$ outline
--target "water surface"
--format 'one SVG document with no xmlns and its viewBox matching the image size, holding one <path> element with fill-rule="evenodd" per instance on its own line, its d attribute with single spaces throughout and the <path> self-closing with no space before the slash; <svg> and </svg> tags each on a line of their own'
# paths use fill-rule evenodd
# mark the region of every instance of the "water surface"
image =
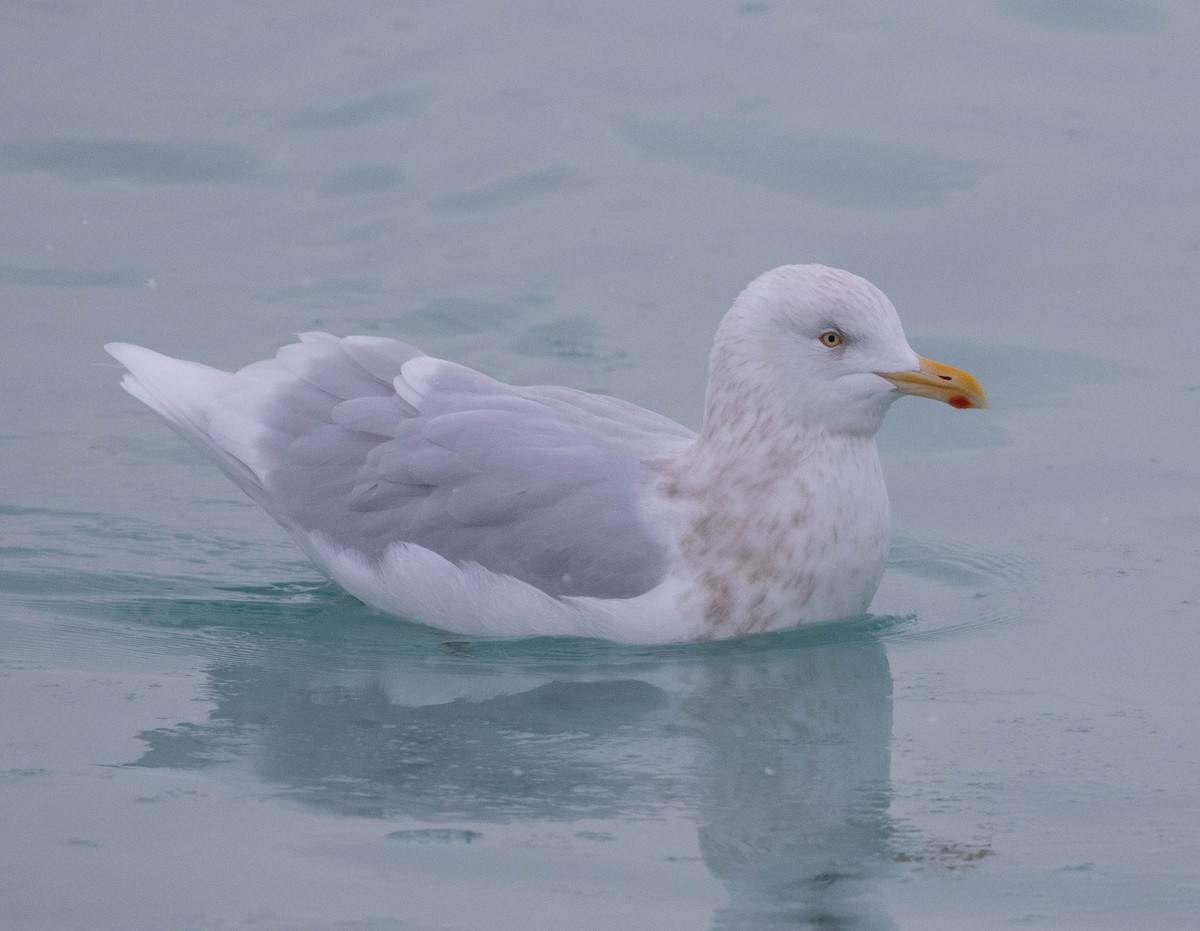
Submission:
<svg viewBox="0 0 1200 931">
<path fill-rule="evenodd" d="M 1200 903 L 1200 804 L 1194 688 L 1198 663 L 1200 239 L 1194 153 L 1200 145 L 1200 12 L 1186 2 L 986 2 L 964 5 L 729 3 L 446 5 L 427 3 L 119 5 L 71 1 L 8 4 L 0 18 L 0 322 L 0 912 L 17 928 L 331 928 L 1189 928 Z M 697 425 L 711 330 L 745 281 L 782 261 L 822 261 L 863 273 L 893 297 L 918 352 L 971 369 L 989 388 L 995 409 L 977 416 L 910 399 L 895 406 L 880 438 L 898 530 L 887 576 L 868 619 L 719 644 L 649 649 L 580 641 L 463 641 L 376 615 L 322 580 L 283 534 L 216 471 L 123 393 L 99 345 L 114 338 L 229 367 L 264 357 L 299 330 L 396 335 L 502 378 L 609 391 Z"/>
</svg>

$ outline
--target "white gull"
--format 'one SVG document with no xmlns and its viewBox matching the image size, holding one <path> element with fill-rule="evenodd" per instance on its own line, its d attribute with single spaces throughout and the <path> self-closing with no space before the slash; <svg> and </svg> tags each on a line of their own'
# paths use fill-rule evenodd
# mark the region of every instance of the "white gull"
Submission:
<svg viewBox="0 0 1200 931">
<path fill-rule="evenodd" d="M 909 346 L 893 305 L 877 288 L 856 275 L 815 264 L 775 268 L 751 282 L 720 323 L 711 354 L 703 425 L 699 435 L 653 412 L 610 397 L 553 386 L 515 387 L 387 338 L 307 333 L 269 359 L 230 373 L 119 342 L 105 348 L 128 369 L 121 384 L 209 457 L 291 534 L 318 566 L 353 595 L 382 611 L 458 634 L 500 636 L 570 635 L 649 643 L 718 638 L 862 615 L 880 583 L 890 536 L 889 504 L 874 437 L 890 404 L 903 393 L 935 398 L 961 408 L 987 406 L 983 387 L 969 374 L 919 357 Z"/>
</svg>

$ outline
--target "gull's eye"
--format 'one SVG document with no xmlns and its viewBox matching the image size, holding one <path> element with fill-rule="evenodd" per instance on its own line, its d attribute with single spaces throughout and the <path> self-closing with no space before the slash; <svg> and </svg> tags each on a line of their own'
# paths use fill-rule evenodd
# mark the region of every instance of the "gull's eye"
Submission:
<svg viewBox="0 0 1200 931">
<path fill-rule="evenodd" d="M 828 330 L 821 333 L 819 337 L 820 342 L 827 348 L 836 348 L 842 346 L 844 342 L 844 337 L 838 330 Z"/>
</svg>

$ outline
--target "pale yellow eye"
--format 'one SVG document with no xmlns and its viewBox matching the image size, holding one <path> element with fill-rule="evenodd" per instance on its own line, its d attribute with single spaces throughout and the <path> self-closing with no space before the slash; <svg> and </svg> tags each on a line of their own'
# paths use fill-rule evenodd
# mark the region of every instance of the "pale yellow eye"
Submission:
<svg viewBox="0 0 1200 931">
<path fill-rule="evenodd" d="M 826 348 L 836 348 L 844 344 L 844 338 L 842 334 L 835 330 L 829 330 L 820 334 L 819 339 Z"/>
</svg>

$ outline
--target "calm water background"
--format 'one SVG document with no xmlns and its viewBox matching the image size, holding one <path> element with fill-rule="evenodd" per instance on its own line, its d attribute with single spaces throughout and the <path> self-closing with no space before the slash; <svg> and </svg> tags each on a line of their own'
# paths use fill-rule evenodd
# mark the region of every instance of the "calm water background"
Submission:
<svg viewBox="0 0 1200 931">
<path fill-rule="evenodd" d="M 0 926 L 19 928 L 1194 928 L 1200 897 L 1200 736 L 1195 705 L 1200 621 L 1200 315 L 1200 7 L 1184 0 L 1005 0 L 959 3 L 782 2 L 537 3 L 5 3 L 0 31 Z M 697 425 L 711 331 L 745 281 L 782 261 L 822 261 L 863 273 L 894 298 L 918 352 L 972 369 L 991 390 L 995 410 L 977 416 L 916 400 L 898 403 L 881 438 L 898 531 L 890 568 L 869 620 L 697 648 L 634 649 L 588 642 L 460 642 L 374 614 L 323 581 L 289 541 L 227 481 L 121 391 L 99 345 L 114 338 L 229 367 L 264 357 L 298 330 L 394 334 L 512 381 L 563 383 L 617 394 Z"/>
</svg>

